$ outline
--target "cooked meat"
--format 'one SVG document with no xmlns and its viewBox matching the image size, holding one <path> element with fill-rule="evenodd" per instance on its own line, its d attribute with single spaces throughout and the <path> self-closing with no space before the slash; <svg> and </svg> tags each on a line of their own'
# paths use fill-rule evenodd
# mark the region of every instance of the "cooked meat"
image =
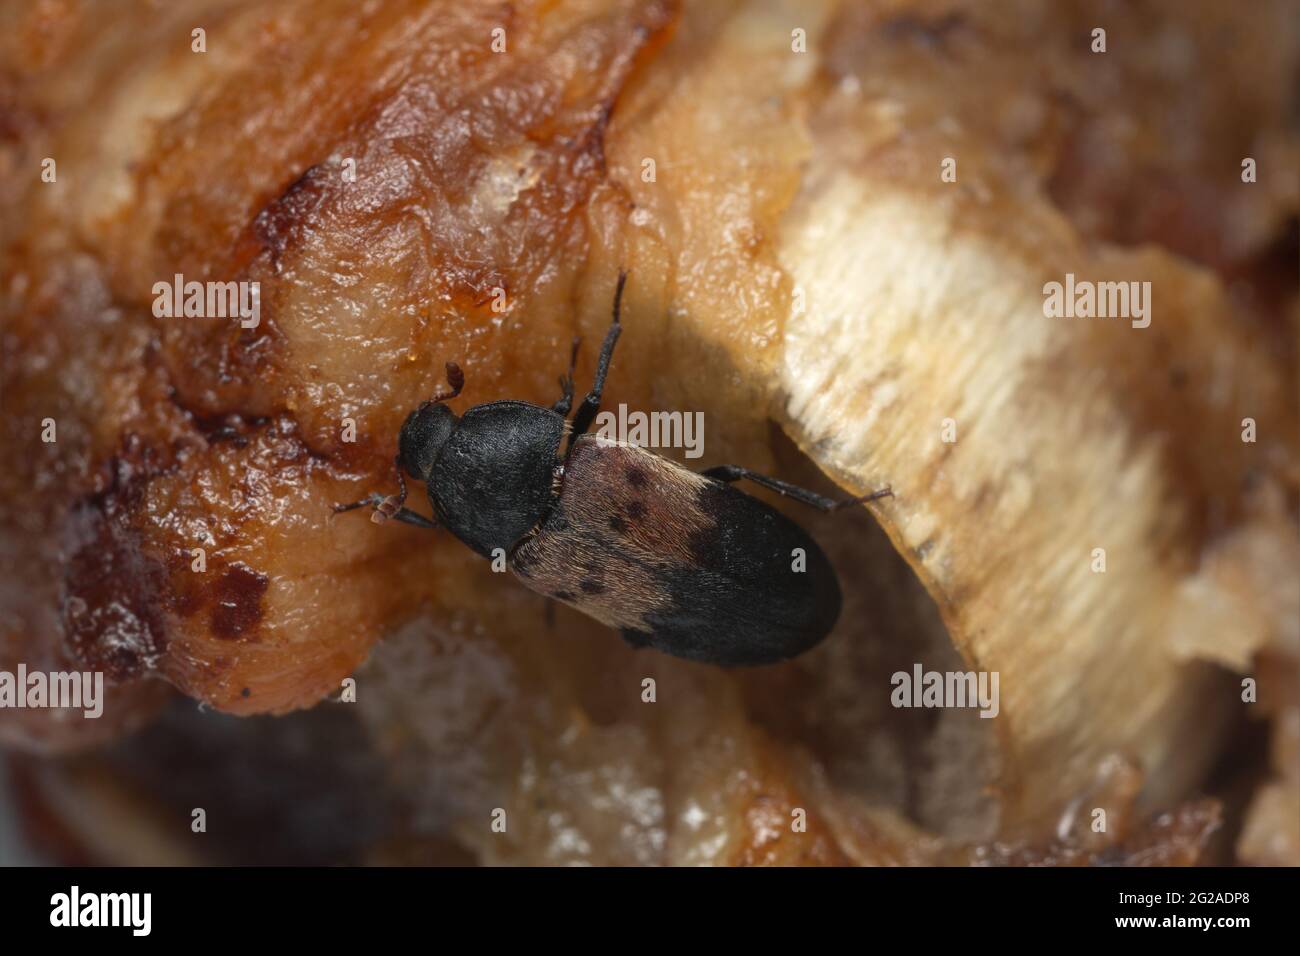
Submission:
<svg viewBox="0 0 1300 956">
<path fill-rule="evenodd" d="M 1259 3 L 1246 18 L 1213 1 L 1107 7 L 1108 50 L 1091 51 L 1092 4 L 934 0 L 798 3 L 637 0 L 179 2 L 140 9 L 102 0 L 39 0 L 0 9 L 0 175 L 0 301 L 5 469 L 0 474 L 0 669 L 101 669 L 113 686 L 101 721 L 50 710 L 0 711 L 0 740 L 33 751 L 77 751 L 140 728 L 175 691 L 232 715 L 271 715 L 316 706 L 356 679 L 356 708 L 411 814 L 392 827 L 442 860 L 449 834 L 484 862 L 706 863 L 1187 862 L 1223 856 L 1215 769 L 1241 721 L 1243 677 L 1255 679 L 1282 741 L 1295 725 L 1298 591 L 1296 361 L 1300 37 L 1286 2 Z M 392 490 L 399 426 L 457 361 L 468 379 L 454 409 L 504 397 L 553 403 L 573 335 L 583 336 L 577 388 L 589 383 L 619 268 L 632 273 L 606 406 L 704 412 L 707 466 L 733 462 L 843 495 L 893 487 L 868 513 L 809 516 L 777 501 L 825 546 L 845 589 L 841 624 L 822 648 L 778 668 L 730 672 L 631 650 L 613 633 L 565 608 L 549 626 L 544 602 L 443 534 L 333 514 L 330 505 Z M 890 675 L 913 668 L 999 673 L 1000 715 L 891 707 Z M 1297 862 L 1297 835 L 1273 838 L 1300 794 L 1294 754 L 1276 763 L 1238 844 L 1243 859 Z M 1045 283 L 1149 282 L 1149 321 L 1045 316 Z M 168 314 L 156 303 L 178 281 L 260 292 L 255 317 Z M 1076 825 L 1084 807 L 1124 821 L 1100 836 Z M 85 756 L 99 781 L 141 766 Z M 506 835 L 489 829 L 495 809 L 511 818 Z"/>
</svg>

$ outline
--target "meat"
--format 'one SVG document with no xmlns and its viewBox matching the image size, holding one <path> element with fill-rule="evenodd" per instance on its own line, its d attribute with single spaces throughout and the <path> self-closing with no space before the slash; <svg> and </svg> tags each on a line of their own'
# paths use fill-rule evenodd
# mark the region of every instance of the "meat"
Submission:
<svg viewBox="0 0 1300 956">
<path fill-rule="evenodd" d="M 103 669 L 112 685 L 103 720 L 67 721 L 56 711 L 0 712 L 0 740 L 30 751 L 82 751 L 141 728 L 176 693 L 244 717 L 312 708 L 357 680 L 355 712 L 411 814 L 393 830 L 441 858 L 449 836 L 485 862 L 707 863 L 1166 862 L 1209 859 L 1227 785 L 1216 767 L 1240 724 L 1243 677 L 1257 680 L 1283 743 L 1296 713 L 1296 687 L 1279 676 L 1295 657 L 1298 465 L 1296 439 L 1297 35 L 1283 2 L 1235 18 L 1212 2 L 1109 10 L 1107 53 L 1089 49 L 1095 15 L 1086 3 L 785 2 L 187 2 L 129 11 L 109 1 L 42 0 L 0 12 L 0 173 L 17 186 L 0 197 L 0 321 L 5 469 L 0 474 L 0 668 Z M 444 537 L 332 515 L 331 504 L 391 489 L 399 425 L 456 360 L 469 380 L 454 409 L 505 397 L 550 404 L 574 334 L 584 336 L 577 381 L 589 381 L 618 269 L 631 271 L 609 407 L 702 411 L 709 437 L 701 467 L 730 461 L 839 494 L 895 489 L 872 513 L 799 519 L 825 547 L 845 590 L 840 626 L 822 648 L 776 668 L 738 674 L 630 651 L 614 634 L 564 608 L 548 628 L 541 600 Z M 1000 717 L 890 707 L 890 674 L 925 668 L 1000 673 Z M 1150 283 L 1151 323 L 1043 315 L 1043 286 L 1069 273 L 1085 281 Z M 1244 859 L 1294 862 L 1295 840 L 1275 838 L 1300 792 L 1293 760 L 1277 760 L 1239 845 Z M 155 314 L 155 286 L 175 279 L 259 289 L 258 321 Z M 1090 794 L 1127 822 L 1102 838 L 1067 826 Z M 76 757 L 116 782 L 141 771 Z M 504 837 L 488 829 L 497 807 L 513 821 Z M 1242 182 L 1243 157 L 1257 160 L 1257 182 Z"/>
<path fill-rule="evenodd" d="M 66 387 L 80 403 L 57 451 L 77 442 L 81 423 L 91 423 L 98 441 L 80 457 L 58 455 L 66 477 L 45 527 L 68 526 L 77 539 L 65 548 L 61 589 L 32 600 L 42 608 L 62 601 L 65 628 L 80 656 L 123 682 L 156 673 L 203 701 L 233 713 L 276 712 L 310 705 L 340 686 L 384 629 L 430 598 L 429 581 L 459 591 L 453 579 L 471 573 L 463 556 L 446 563 L 407 540 L 394 546 L 358 527 L 328 522 L 329 506 L 390 480 L 397 431 L 407 411 L 430 393 L 450 352 L 473 373 L 478 397 L 496 396 L 505 381 L 524 398 L 551 392 L 574 321 L 567 309 L 589 238 L 582 209 L 600 180 L 602 137 L 614 99 L 641 47 L 667 26 L 667 11 L 653 4 L 575 5 L 552 17 L 519 8 L 444 9 L 419 3 L 367 11 L 344 2 L 327 11 L 306 3 L 275 11 L 231 7 L 209 29 L 213 65 L 199 79 L 231 91 L 156 98 L 151 90 L 202 61 L 176 31 L 194 17 L 179 10 L 138 36 L 89 30 L 104 10 L 81 10 L 76 78 L 103 68 L 102 97 L 77 104 L 82 113 L 42 130 L 38 148 L 61 158 L 58 192 L 92 182 L 71 206 L 35 188 L 20 214 L 47 221 L 37 240 L 85 248 L 77 278 L 43 274 L 38 263 L 59 253 L 12 247 L 14 368 L 6 373 L 18 403 L 10 439 L 16 446 L 36 433 L 49 408 L 30 376 L 78 373 L 61 356 L 91 309 L 65 299 L 64 280 L 130 333 L 104 330 L 111 358 Z M 153 286 L 179 273 L 186 281 L 259 283 L 259 325 L 153 315 Z M 496 361 L 506 336 L 526 353 L 556 357 L 524 369 Z M 114 41 L 139 45 L 135 80 L 115 87 L 108 81 L 127 55 Z M 113 175 L 94 176 L 111 144 L 135 144 Z M 507 30 L 507 56 L 487 46 L 495 27 Z M 33 475 L 18 472 L 7 500 L 14 505 Z M 204 548 L 208 571 L 192 572 L 194 548 Z M 129 610 L 129 623 L 99 612 L 102 606 Z M 111 389 L 122 406 L 93 407 Z M 31 308 L 44 302 L 59 315 L 40 317 Z M 341 174 L 345 160 L 355 161 L 355 182 Z M 506 311 L 491 308 L 500 287 Z"/>
</svg>

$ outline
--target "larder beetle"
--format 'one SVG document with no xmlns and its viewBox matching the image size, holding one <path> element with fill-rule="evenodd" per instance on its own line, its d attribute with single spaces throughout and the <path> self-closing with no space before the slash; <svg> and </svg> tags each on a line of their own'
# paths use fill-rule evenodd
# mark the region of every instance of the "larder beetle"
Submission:
<svg viewBox="0 0 1300 956">
<path fill-rule="evenodd" d="M 891 495 L 889 489 L 841 502 L 731 464 L 695 473 L 639 447 L 589 435 L 621 326 L 620 315 L 626 272 L 619 275 L 610 328 L 601 349 L 594 382 L 568 428 L 578 343 L 574 342 L 568 375 L 561 379 L 562 396 L 550 409 L 524 401 L 504 400 L 473 406 L 459 418 L 443 403 L 461 394 L 465 376 L 454 362 L 446 365 L 448 387 L 410 413 L 400 431 L 397 467 L 400 493 L 335 506 L 336 513 L 373 505 L 375 522 L 392 519 L 428 529 L 443 527 L 485 558 L 501 548 L 513 573 L 532 590 L 569 605 L 618 630 L 635 647 L 649 646 L 679 657 L 725 665 L 771 664 L 811 649 L 830 632 L 840 612 L 841 594 L 834 569 L 817 545 L 793 520 L 728 484 L 742 478 L 826 512 Z M 425 483 L 435 521 L 407 508 L 404 472 Z M 803 555 L 803 570 L 796 570 L 797 548 Z"/>
</svg>

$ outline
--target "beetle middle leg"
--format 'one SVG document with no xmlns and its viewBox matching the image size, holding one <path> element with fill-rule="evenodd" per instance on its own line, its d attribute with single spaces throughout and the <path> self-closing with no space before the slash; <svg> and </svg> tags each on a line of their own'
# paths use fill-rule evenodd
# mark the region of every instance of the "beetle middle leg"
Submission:
<svg viewBox="0 0 1300 956">
<path fill-rule="evenodd" d="M 729 483 L 741 479 L 747 479 L 761 486 L 824 512 L 831 512 L 893 495 L 890 487 L 858 497 L 838 501 L 784 481 L 757 473 L 739 465 L 721 465 L 699 472 L 702 476 Z"/>
<path fill-rule="evenodd" d="M 571 450 L 578 437 L 584 434 L 590 426 L 598 412 L 604 383 L 615 345 L 621 333 L 621 302 L 627 275 L 626 271 L 620 271 L 614 301 L 612 323 L 603 343 L 598 362 L 594 381 L 591 389 L 585 397 L 574 418 L 567 448 Z"/>
</svg>

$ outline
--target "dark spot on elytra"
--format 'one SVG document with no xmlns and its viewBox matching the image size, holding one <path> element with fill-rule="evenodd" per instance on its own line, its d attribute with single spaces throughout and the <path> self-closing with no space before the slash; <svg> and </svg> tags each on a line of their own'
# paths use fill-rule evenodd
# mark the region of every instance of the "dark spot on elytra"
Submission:
<svg viewBox="0 0 1300 956">
<path fill-rule="evenodd" d="M 251 696 L 251 689 L 245 686 L 241 691 L 241 695 L 243 698 L 247 698 Z"/>
<path fill-rule="evenodd" d="M 604 585 L 597 579 L 588 577 L 583 579 L 580 583 L 580 588 L 584 594 L 599 594 L 605 591 Z"/>
<path fill-rule="evenodd" d="M 637 465 L 627 465 L 625 472 L 625 476 L 628 483 L 633 487 L 639 489 L 645 487 L 648 481 L 647 475 L 644 469 Z"/>
<path fill-rule="evenodd" d="M 222 639 L 233 640 L 244 636 L 259 624 L 263 616 L 262 599 L 268 587 L 269 579 L 264 575 L 253 571 L 241 564 L 234 564 L 225 571 L 213 586 L 213 606 L 211 614 L 211 625 L 214 635 Z"/>
<path fill-rule="evenodd" d="M 566 591 L 557 591 L 552 594 L 552 596 L 555 600 L 564 601 L 571 601 L 575 596 L 572 592 Z"/>
<path fill-rule="evenodd" d="M 633 520 L 641 520 L 646 515 L 646 506 L 640 501 L 632 501 L 627 505 L 626 510 L 627 516 Z"/>
<path fill-rule="evenodd" d="M 619 515 L 612 515 L 609 520 L 609 525 L 611 529 L 620 534 L 626 532 L 627 528 L 626 522 Z"/>
</svg>

